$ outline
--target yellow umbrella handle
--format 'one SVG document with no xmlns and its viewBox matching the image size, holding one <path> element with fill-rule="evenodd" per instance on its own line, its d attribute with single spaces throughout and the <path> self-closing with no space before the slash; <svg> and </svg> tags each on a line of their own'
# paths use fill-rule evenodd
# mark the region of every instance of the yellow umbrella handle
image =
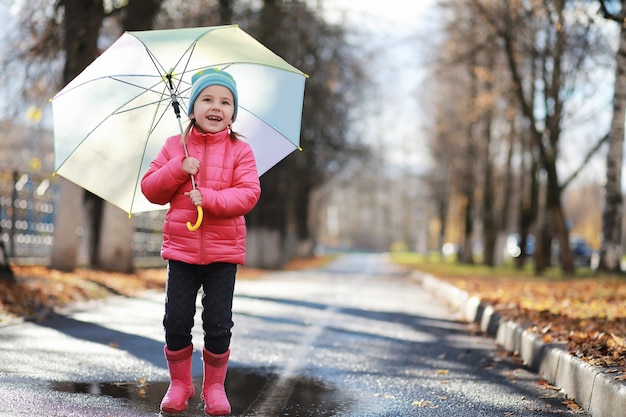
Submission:
<svg viewBox="0 0 626 417">
<path fill-rule="evenodd" d="M 196 223 L 193 226 L 189 220 L 186 224 L 189 231 L 196 231 L 200 226 L 202 222 L 203 218 L 203 210 L 201 206 L 196 206 L 197 208 L 198 215 Z"/>
</svg>

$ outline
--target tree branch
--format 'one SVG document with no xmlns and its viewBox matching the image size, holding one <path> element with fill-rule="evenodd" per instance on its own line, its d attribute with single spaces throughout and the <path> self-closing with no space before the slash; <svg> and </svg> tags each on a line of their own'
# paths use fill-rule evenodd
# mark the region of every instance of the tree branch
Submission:
<svg viewBox="0 0 626 417">
<path fill-rule="evenodd" d="M 598 151 L 603 144 L 607 142 L 609 138 L 608 132 L 605 136 L 598 140 L 594 147 L 589 150 L 580 166 L 561 184 L 561 190 L 564 190 L 578 175 L 588 163 L 591 159 L 594 154 Z"/>
</svg>

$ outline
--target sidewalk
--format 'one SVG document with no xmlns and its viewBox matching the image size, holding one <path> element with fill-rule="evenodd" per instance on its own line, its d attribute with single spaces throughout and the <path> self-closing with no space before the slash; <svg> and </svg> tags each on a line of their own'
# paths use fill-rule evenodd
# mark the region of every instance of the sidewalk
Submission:
<svg viewBox="0 0 626 417">
<path fill-rule="evenodd" d="M 546 344 L 535 334 L 529 333 L 513 321 L 503 321 L 491 306 L 483 304 L 478 298 L 474 297 L 452 285 L 441 281 L 430 275 L 415 271 L 413 276 L 423 287 L 462 312 L 468 322 L 478 323 L 482 331 L 495 338 L 497 343 L 509 352 L 514 352 L 522 358 L 523 362 L 531 371 L 535 372 L 551 384 L 557 387 L 594 417 L 626 417 L 626 385 L 618 381 L 600 368 L 594 367 L 573 356 L 557 344 Z"/>
</svg>

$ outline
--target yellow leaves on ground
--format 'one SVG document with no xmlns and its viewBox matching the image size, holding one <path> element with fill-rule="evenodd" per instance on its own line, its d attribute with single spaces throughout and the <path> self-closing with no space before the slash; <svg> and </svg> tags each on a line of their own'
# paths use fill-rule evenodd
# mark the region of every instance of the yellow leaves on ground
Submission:
<svg viewBox="0 0 626 417">
<path fill-rule="evenodd" d="M 539 379 L 536 383 L 544 388 L 544 389 L 549 390 L 557 391 L 560 389 L 555 386 L 551 384 L 547 381 L 544 379 Z"/>
<path fill-rule="evenodd" d="M 415 400 L 417 401 L 413 401 L 412 405 L 416 407 L 427 407 L 432 408 L 432 403 L 431 401 L 423 400 Z"/>
<path fill-rule="evenodd" d="M 568 409 L 573 410 L 579 410 L 582 408 L 573 400 L 565 400 L 567 401 L 563 401 L 562 404 L 566 405 Z"/>
<path fill-rule="evenodd" d="M 110 273 L 90 270 L 79 270 L 69 273 L 52 270 L 42 266 L 19 266 L 11 266 L 17 278 L 16 282 L 6 281 L 0 281 L 0 313 L 7 315 L 35 318 L 42 318 L 55 309 L 66 305 L 72 302 L 104 298 L 111 295 L 123 295 L 132 296 L 143 290 L 151 289 L 164 288 L 166 276 L 164 269 L 150 270 L 142 270 L 135 274 Z"/>
<path fill-rule="evenodd" d="M 469 277 L 438 277 L 466 290 L 470 294 L 493 306 L 496 312 L 505 320 L 512 320 L 538 334 L 544 343 L 563 343 L 572 354 L 595 366 L 626 370 L 626 281 L 618 277 L 561 278 L 557 279 L 538 278 L 471 276 Z"/>
</svg>

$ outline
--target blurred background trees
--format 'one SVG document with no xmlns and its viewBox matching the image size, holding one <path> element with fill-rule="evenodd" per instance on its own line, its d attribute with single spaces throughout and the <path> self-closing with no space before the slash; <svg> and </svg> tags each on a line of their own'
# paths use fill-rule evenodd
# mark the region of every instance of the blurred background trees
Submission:
<svg viewBox="0 0 626 417">
<path fill-rule="evenodd" d="M 56 2 L 42 1 L 23 4 L 19 13 L 20 27 L 27 28 L 20 36 L 20 44 L 27 40 L 21 54 L 11 59 L 23 61 L 24 65 L 42 67 L 46 61 L 63 61 L 61 77 L 50 74 L 49 87 L 40 93 L 51 95 L 77 75 L 98 56 L 101 51 L 125 31 L 175 27 L 206 26 L 239 22 L 250 33 L 275 52 L 300 69 L 313 75 L 307 83 L 301 146 L 305 151 L 292 156 L 262 177 L 263 198 L 248 218 L 251 241 L 258 243 L 251 245 L 249 263 L 254 266 L 277 267 L 290 257 L 311 255 L 313 250 L 311 232 L 308 225 L 309 197 L 314 187 L 319 186 L 330 174 L 362 148 L 348 141 L 346 117 L 350 109 L 348 100 L 357 100 L 362 73 L 340 27 L 326 24 L 305 2 L 267 0 L 261 3 L 242 1 L 185 1 L 131 0 L 122 2 L 95 0 L 61 0 Z M 78 239 L 75 232 L 85 222 L 89 265 L 96 268 L 127 271 L 132 269 L 131 246 L 133 225 L 120 210 L 65 180 L 59 179 L 60 202 L 56 215 L 51 267 L 69 271 L 75 267 Z M 41 81 L 35 73 L 34 80 Z"/>
<path fill-rule="evenodd" d="M 515 233 L 521 253 L 514 259 L 520 267 L 532 256 L 537 273 L 556 263 L 570 274 L 577 265 L 570 246 L 571 235 L 581 235 L 600 251 L 599 267 L 605 270 L 620 270 L 623 239 L 622 167 L 624 126 L 623 42 L 621 1 L 552 0 L 548 1 L 431 0 L 427 11 L 438 18 L 423 32 L 418 21 L 411 38 L 400 40 L 381 36 L 375 27 L 357 27 L 329 21 L 327 11 L 334 1 L 262 0 L 200 0 L 192 2 L 177 0 L 38 0 L 28 3 L 4 0 L 13 17 L 2 62 L 4 70 L 20 77 L 3 78 L 4 90 L 24 104 L 3 107 L 6 127 L 3 139 L 19 146 L 23 129 L 16 123 L 29 105 L 43 109 L 43 118 L 29 120 L 27 135 L 49 141 L 45 101 L 84 68 L 124 31 L 237 23 L 271 49 L 310 76 L 306 84 L 301 143 L 303 151 L 292 154 L 261 178 L 263 193 L 259 204 L 249 216 L 249 266 L 278 267 L 291 258 L 311 255 L 318 249 L 415 250 L 425 253 L 452 247 L 460 262 L 496 265 L 503 263 L 508 238 Z M 86 247 L 83 261 L 95 268 L 126 271 L 133 268 L 132 235 L 136 229 L 125 213 L 56 176 L 58 191 L 50 266 L 68 271 L 76 266 L 81 244 Z M 399 41 L 412 45 L 415 56 L 407 59 L 409 70 L 424 66 L 430 71 L 417 91 L 408 90 L 390 58 Z M 404 106 L 408 99 L 418 104 L 414 120 L 385 118 L 387 110 Z M 0 157 L 0 172 L 11 172 L 18 167 L 8 149 Z M 383 67 L 388 72 L 382 86 L 375 79 Z M 42 154 L 40 172 L 52 170 Z M 400 127 L 412 128 L 406 135 Z M 402 140 L 400 153 L 395 144 Z"/>
<path fill-rule="evenodd" d="M 460 147 L 462 157 L 439 152 L 437 156 L 453 162 L 453 192 L 458 194 L 463 214 L 461 261 L 472 262 L 473 226 L 479 223 L 485 252 L 482 259 L 493 265 L 502 240 L 508 231 L 515 230 L 521 235 L 520 247 L 524 250 L 528 236 L 534 234 L 534 264 L 538 274 L 550 265 L 555 256 L 565 272 L 574 272 L 574 261 L 570 248 L 570 231 L 574 226 L 563 205 L 563 194 L 607 140 L 606 127 L 599 124 L 608 102 L 599 86 L 611 66 L 612 52 L 603 19 L 589 2 L 558 0 L 546 2 L 500 2 L 472 0 L 445 2 L 446 17 L 445 34 L 433 79 L 444 86 L 437 97 L 436 131 L 445 130 L 446 140 L 455 143 L 453 153 Z M 600 128 L 586 132 L 584 125 L 591 121 Z"/>
</svg>

